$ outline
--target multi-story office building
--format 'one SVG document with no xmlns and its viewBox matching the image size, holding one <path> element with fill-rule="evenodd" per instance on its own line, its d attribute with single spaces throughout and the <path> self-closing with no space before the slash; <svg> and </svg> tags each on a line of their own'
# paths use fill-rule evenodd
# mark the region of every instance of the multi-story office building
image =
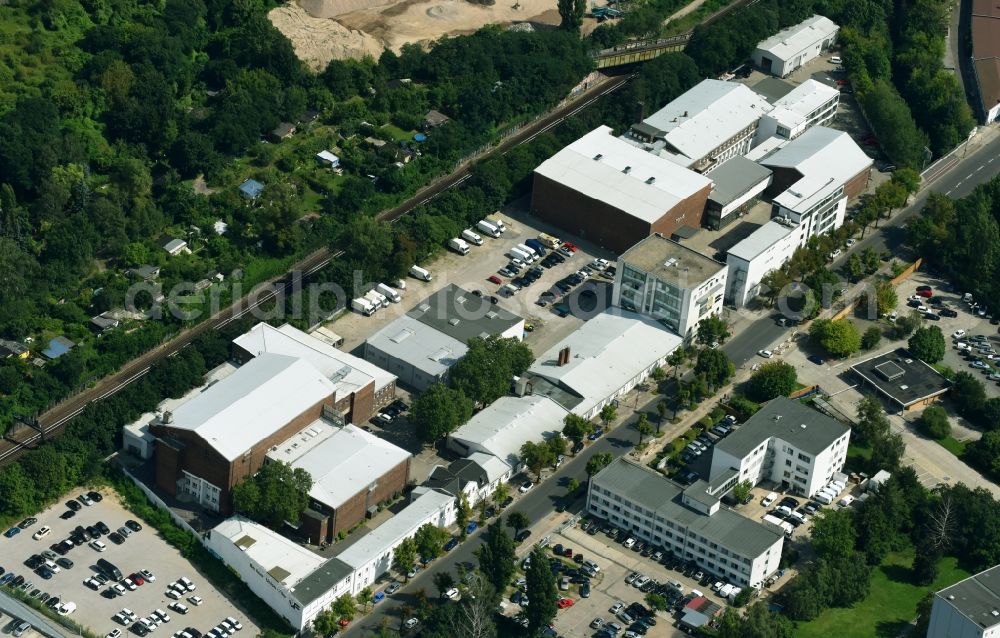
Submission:
<svg viewBox="0 0 1000 638">
<path fill-rule="evenodd" d="M 692 336 L 700 320 L 713 314 L 721 313 L 726 284 L 727 266 L 658 234 L 654 234 L 633 246 L 619 257 L 613 291 L 613 305 L 655 318 L 684 339 Z"/>
<path fill-rule="evenodd" d="M 844 465 L 851 428 L 796 401 L 781 397 L 771 401 L 735 431 L 714 446 L 709 481 L 720 488 L 747 480 L 756 485 L 763 481 L 770 481 L 781 486 L 783 490 L 811 496 L 825 486 Z"/>
<path fill-rule="evenodd" d="M 647 467 L 619 458 L 591 479 L 589 487 L 587 506 L 589 512 L 610 522 L 634 537 L 667 549 L 677 557 L 694 562 L 707 571 L 740 586 L 759 586 L 779 565 L 784 534 L 779 527 L 749 519 L 722 505 L 703 480 L 683 488 L 661 474 Z"/>
<path fill-rule="evenodd" d="M 758 129 L 757 138 L 758 144 L 773 135 L 786 140 L 794 139 L 813 126 L 825 126 L 833 120 L 837 112 L 840 93 L 837 89 L 809 78 L 773 103 L 774 108 L 762 118 Z"/>
</svg>

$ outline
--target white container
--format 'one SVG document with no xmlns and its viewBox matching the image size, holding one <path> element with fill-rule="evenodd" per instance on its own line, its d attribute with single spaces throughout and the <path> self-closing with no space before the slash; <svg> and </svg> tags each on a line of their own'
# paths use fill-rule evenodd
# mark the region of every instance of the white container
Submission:
<svg viewBox="0 0 1000 638">
<path fill-rule="evenodd" d="M 375 312 L 375 308 L 367 298 L 357 298 L 352 300 L 351 305 L 351 309 L 365 316 L 372 316 Z"/>
<path fill-rule="evenodd" d="M 464 240 L 457 238 L 453 238 L 448 241 L 448 248 L 459 254 L 463 255 L 467 255 L 470 249 L 469 245 Z"/>
<path fill-rule="evenodd" d="M 376 307 L 376 309 L 388 307 L 389 303 L 388 299 L 383 295 L 374 290 L 369 290 L 363 297 L 367 299 Z"/>
</svg>

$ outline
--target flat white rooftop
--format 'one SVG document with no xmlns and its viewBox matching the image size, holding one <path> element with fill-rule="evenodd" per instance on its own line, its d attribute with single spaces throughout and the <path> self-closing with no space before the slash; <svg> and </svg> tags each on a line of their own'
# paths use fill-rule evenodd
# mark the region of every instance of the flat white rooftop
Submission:
<svg viewBox="0 0 1000 638">
<path fill-rule="evenodd" d="M 612 206 L 648 223 L 656 222 L 668 211 L 686 198 L 711 185 L 710 179 L 613 136 L 610 127 L 600 126 L 564 148 L 535 169 L 536 174 L 543 176 L 591 198 Z"/>
<path fill-rule="evenodd" d="M 277 533 L 252 521 L 235 516 L 225 520 L 211 530 L 211 534 L 225 537 L 274 579 L 293 591 L 296 584 L 319 568 L 327 559 L 318 555 Z"/>
<path fill-rule="evenodd" d="M 645 124 L 665 132 L 665 139 L 668 145 L 663 156 L 669 155 L 674 148 L 681 155 L 672 159 L 685 166 L 690 166 L 758 120 L 772 109 L 767 100 L 743 84 L 707 78 L 644 120 Z"/>
<path fill-rule="evenodd" d="M 792 129 L 807 121 L 810 115 L 830 102 L 839 98 L 839 91 L 827 85 L 812 79 L 808 79 L 774 103 L 774 108 L 768 115 L 779 123 Z"/>
<path fill-rule="evenodd" d="M 409 458 L 410 453 L 351 424 L 339 427 L 318 419 L 293 436 L 268 451 L 267 456 L 271 460 L 284 462 L 307 471 L 313 477 L 313 486 L 309 493 L 310 497 L 334 509 L 339 507 L 349 499 L 378 481 L 382 476 Z"/>
<path fill-rule="evenodd" d="M 758 43 L 757 49 L 769 52 L 775 57 L 781 60 L 787 60 L 816 43 L 836 34 L 839 28 L 836 24 L 824 16 L 814 15 L 800 23 L 782 30 L 773 36 Z"/>
<path fill-rule="evenodd" d="M 793 227 L 771 220 L 765 224 L 727 251 L 729 255 L 751 262 L 762 253 L 792 232 Z"/>
<path fill-rule="evenodd" d="M 508 396 L 502 397 L 475 415 L 466 423 L 450 435 L 453 440 L 479 445 L 512 467 L 518 467 L 521 446 L 528 441 L 539 441 L 561 431 L 567 410 L 546 396 L 530 395 L 522 397 Z"/>
</svg>

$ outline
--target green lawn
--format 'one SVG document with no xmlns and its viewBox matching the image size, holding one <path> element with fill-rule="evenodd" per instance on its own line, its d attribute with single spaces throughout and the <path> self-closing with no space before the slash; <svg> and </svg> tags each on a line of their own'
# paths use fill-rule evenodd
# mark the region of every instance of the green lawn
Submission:
<svg viewBox="0 0 1000 638">
<path fill-rule="evenodd" d="M 380 128 L 389 133 L 397 142 L 404 141 L 410 141 L 416 133 L 416 131 L 405 131 L 399 127 L 391 123 L 387 123 Z"/>
<path fill-rule="evenodd" d="M 955 437 L 949 436 L 944 439 L 937 441 L 940 445 L 949 451 L 957 457 L 961 458 L 964 453 L 967 442 L 959 441 L 954 438 Z"/>
<path fill-rule="evenodd" d="M 882 564 L 873 571 L 870 593 L 866 599 L 852 608 L 844 609 L 828 609 L 813 621 L 798 624 L 795 633 L 796 638 L 827 638 L 834 636 L 841 638 L 896 638 L 915 617 L 917 604 L 927 593 L 941 589 L 971 575 L 958 567 L 956 559 L 950 556 L 941 560 L 939 577 L 932 585 L 925 587 L 914 586 L 909 581 L 913 552 L 909 551 L 901 554 L 890 554 Z"/>
</svg>

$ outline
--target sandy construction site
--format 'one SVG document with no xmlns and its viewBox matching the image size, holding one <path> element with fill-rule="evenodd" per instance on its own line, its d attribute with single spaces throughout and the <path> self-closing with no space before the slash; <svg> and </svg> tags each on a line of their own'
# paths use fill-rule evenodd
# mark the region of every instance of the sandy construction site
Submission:
<svg viewBox="0 0 1000 638">
<path fill-rule="evenodd" d="M 298 56 L 314 68 L 321 69 L 332 59 L 359 58 L 369 55 L 377 58 L 385 48 L 398 52 L 405 43 L 425 43 L 446 36 L 472 32 L 484 25 L 494 23 L 530 22 L 539 25 L 558 25 L 557 0 L 499 0 L 491 7 L 460 0 L 298 0 L 274 9 L 269 14 L 272 23 L 291 41 Z"/>
</svg>

